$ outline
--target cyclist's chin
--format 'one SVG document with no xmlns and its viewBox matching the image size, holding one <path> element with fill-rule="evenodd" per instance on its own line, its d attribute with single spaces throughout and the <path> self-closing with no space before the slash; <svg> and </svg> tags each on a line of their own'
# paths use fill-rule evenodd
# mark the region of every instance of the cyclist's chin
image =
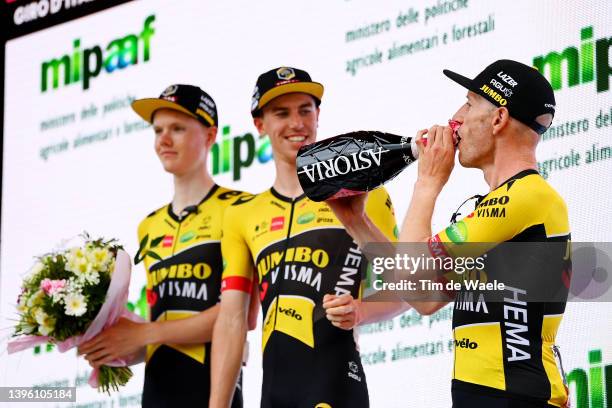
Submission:
<svg viewBox="0 0 612 408">
<path fill-rule="evenodd" d="M 163 162 L 162 160 L 162 165 L 165 171 L 176 176 L 179 176 L 184 173 L 184 171 L 183 166 L 179 166 L 181 164 L 171 160 L 164 160 Z"/>
<path fill-rule="evenodd" d="M 302 146 L 298 145 L 288 144 L 284 144 L 280 146 L 276 146 L 273 150 L 273 157 L 278 158 L 282 157 L 286 160 L 291 161 L 295 163 L 299 149 Z"/>
</svg>

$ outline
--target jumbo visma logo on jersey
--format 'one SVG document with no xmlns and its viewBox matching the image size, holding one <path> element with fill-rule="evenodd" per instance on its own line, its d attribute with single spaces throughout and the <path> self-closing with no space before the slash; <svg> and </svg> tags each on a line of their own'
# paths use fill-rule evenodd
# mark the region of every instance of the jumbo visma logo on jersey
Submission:
<svg viewBox="0 0 612 408">
<path fill-rule="evenodd" d="M 271 283 L 275 284 L 279 278 L 286 280 L 304 283 L 320 291 L 322 282 L 322 272 L 328 265 L 330 261 L 330 256 L 325 250 L 318 248 L 311 248 L 307 246 L 298 246 L 280 250 L 273 250 L 260 256 L 257 263 L 257 269 L 261 282 L 269 273 L 271 276 Z"/>
<path fill-rule="evenodd" d="M 163 267 L 153 270 L 149 274 L 153 285 L 158 285 L 168 278 L 175 279 L 189 279 L 194 278 L 200 280 L 205 280 L 211 275 L 212 271 L 211 266 L 203 262 L 199 262 L 195 264 L 186 263 L 174 264 L 168 267 Z"/>
<path fill-rule="evenodd" d="M 98 45 L 91 45 L 79 38 L 73 40 L 73 50 L 60 57 L 55 57 L 43 62 L 41 66 L 41 92 L 45 93 L 52 89 L 58 89 L 60 85 L 67 86 L 72 84 L 81 83 L 83 90 L 90 89 L 93 79 L 104 73 L 110 74 L 137 64 L 148 62 L 150 58 L 151 39 L 155 32 L 153 25 L 156 15 L 150 15 L 144 20 L 142 28 L 138 34 L 130 34 L 111 40 L 105 47 Z"/>
<path fill-rule="evenodd" d="M 161 267 L 150 271 L 148 275 L 148 279 L 155 291 L 149 291 L 148 302 L 150 306 L 156 305 L 157 301 L 169 297 L 191 299 L 205 301 L 209 300 L 208 286 L 205 281 L 211 276 L 212 270 L 211 266 L 203 262 L 199 262 L 194 264 L 188 263 L 184 263 L 174 264 L 167 267 Z"/>
</svg>

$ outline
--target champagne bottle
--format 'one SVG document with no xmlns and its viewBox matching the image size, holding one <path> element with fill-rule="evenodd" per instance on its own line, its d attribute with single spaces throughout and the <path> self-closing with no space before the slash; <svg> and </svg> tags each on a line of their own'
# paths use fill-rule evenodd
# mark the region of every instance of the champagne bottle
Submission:
<svg viewBox="0 0 612 408">
<path fill-rule="evenodd" d="M 306 195 L 313 201 L 321 201 L 332 198 L 361 194 L 374 189 L 397 176 L 402 170 L 418 158 L 418 150 L 415 142 L 412 138 L 378 131 L 357 131 L 337 136 L 308 145 L 302 147 L 298 153 L 297 160 L 297 170 L 299 181 Z"/>
<path fill-rule="evenodd" d="M 299 150 L 297 158 L 297 172 L 299 181 L 306 195 L 313 201 L 320 201 L 364 193 L 374 189 L 392 179 L 418 158 L 418 149 L 416 145 L 416 140 L 410 137 L 377 131 L 356 131 L 337 136 L 304 146 Z M 450 120 L 449 124 L 453 130 L 456 143 L 458 139 L 456 132 L 461 123 Z"/>
</svg>

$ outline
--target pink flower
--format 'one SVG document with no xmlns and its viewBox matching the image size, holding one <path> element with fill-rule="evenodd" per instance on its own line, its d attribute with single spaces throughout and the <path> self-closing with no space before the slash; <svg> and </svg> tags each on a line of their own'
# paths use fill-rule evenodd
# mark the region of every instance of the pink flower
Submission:
<svg viewBox="0 0 612 408">
<path fill-rule="evenodd" d="M 66 282 L 64 279 L 60 280 L 51 280 L 47 278 L 46 278 L 41 281 L 40 287 L 48 296 L 52 296 L 55 293 L 66 286 Z"/>
</svg>

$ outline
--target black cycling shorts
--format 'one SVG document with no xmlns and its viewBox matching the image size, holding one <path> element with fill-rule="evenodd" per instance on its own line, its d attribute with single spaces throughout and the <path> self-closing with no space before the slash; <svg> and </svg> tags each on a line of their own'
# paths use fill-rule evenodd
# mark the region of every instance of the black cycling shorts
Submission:
<svg viewBox="0 0 612 408">
<path fill-rule="evenodd" d="M 203 407 L 208 407 L 210 392 L 210 365 L 203 365 L 182 353 L 163 345 L 155 352 L 147 364 L 145 371 L 145 378 L 142 397 L 142 408 L 149 408 Z M 231 408 L 243 408 L 242 383 L 241 374 L 235 390 Z"/>
<path fill-rule="evenodd" d="M 476 393 L 461 389 L 453 389 L 452 392 L 453 408 L 559 408 L 544 402 L 528 401 L 500 396 L 491 395 Z"/>
<path fill-rule="evenodd" d="M 319 345 L 313 349 L 282 333 L 275 332 L 271 337 L 266 347 L 263 358 L 264 374 L 263 378 L 261 408 L 369 408 L 369 399 L 366 379 L 360 359 L 350 332 L 341 337 L 341 341 Z"/>
</svg>

